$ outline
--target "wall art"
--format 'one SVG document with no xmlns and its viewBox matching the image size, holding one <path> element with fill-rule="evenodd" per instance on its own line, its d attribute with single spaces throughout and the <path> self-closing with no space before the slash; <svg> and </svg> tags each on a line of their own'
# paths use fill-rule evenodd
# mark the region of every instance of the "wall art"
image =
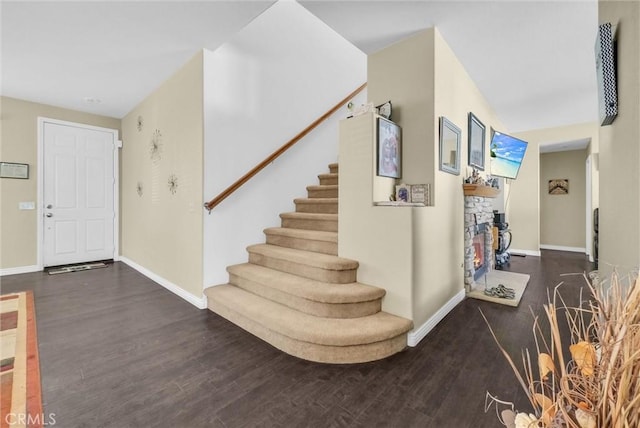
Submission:
<svg viewBox="0 0 640 428">
<path fill-rule="evenodd" d="M 454 124 L 445 117 L 440 117 L 440 132 L 439 169 L 442 171 L 457 175 L 460 173 L 460 150 L 461 130 Z"/>
<path fill-rule="evenodd" d="M 178 185 L 178 178 L 175 174 L 171 174 L 168 179 L 168 187 L 170 192 L 175 195 L 177 193 Z"/>
<path fill-rule="evenodd" d="M 484 125 L 471 111 L 468 115 L 468 165 L 469 165 L 479 170 L 484 171 L 485 148 L 485 136 L 486 134 Z"/>
<path fill-rule="evenodd" d="M 548 193 L 551 195 L 564 195 L 568 194 L 569 190 L 569 179 L 552 179 L 548 181 Z"/>
<path fill-rule="evenodd" d="M 158 161 L 161 159 L 162 145 L 162 135 L 159 129 L 156 129 L 153 134 L 151 138 L 150 147 L 150 156 L 152 161 Z"/>
<path fill-rule="evenodd" d="M 377 141 L 377 175 L 382 177 L 397 178 L 401 178 L 402 156 L 401 127 L 387 119 L 378 118 Z"/>
</svg>

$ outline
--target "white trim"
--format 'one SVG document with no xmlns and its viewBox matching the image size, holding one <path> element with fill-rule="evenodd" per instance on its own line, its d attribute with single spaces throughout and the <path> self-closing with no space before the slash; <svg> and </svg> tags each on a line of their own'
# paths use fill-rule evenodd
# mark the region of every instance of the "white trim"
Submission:
<svg viewBox="0 0 640 428">
<path fill-rule="evenodd" d="M 119 194 L 120 182 L 119 171 L 120 153 L 118 149 L 118 145 L 119 139 L 118 130 L 73 122 L 38 116 L 37 121 L 37 208 L 36 214 L 38 219 L 37 226 L 37 265 L 40 271 L 44 269 L 44 263 L 43 244 L 44 240 L 43 219 L 44 165 L 44 124 L 48 123 L 106 132 L 113 134 L 114 152 L 113 163 L 114 181 L 113 185 L 114 205 L 114 250 L 113 257 L 114 261 L 119 261 L 119 220 L 120 216 L 119 211 Z"/>
<path fill-rule="evenodd" d="M 551 245 L 541 244 L 540 247 L 542 249 L 573 252 L 582 253 L 586 254 L 586 250 L 585 248 L 575 247 L 561 246 Z"/>
<path fill-rule="evenodd" d="M 24 266 L 9 268 L 0 269 L 0 276 L 20 274 L 36 272 L 44 270 L 40 266 L 36 265 L 29 266 Z"/>
<path fill-rule="evenodd" d="M 465 299 L 465 290 L 462 289 L 444 305 L 432 316 L 423 324 L 418 328 L 413 330 L 407 334 L 407 342 L 408 346 L 413 347 L 417 346 L 422 339 L 427 336 L 428 333 L 457 305 Z"/>
<path fill-rule="evenodd" d="M 120 256 L 120 261 L 126 264 L 178 296 L 200 309 L 207 309 L 207 303 L 206 296 L 198 297 L 186 291 L 177 285 L 167 280 L 124 256 Z"/>
<path fill-rule="evenodd" d="M 542 256 L 540 251 L 526 250 L 514 249 L 510 249 L 509 248 L 508 253 L 514 255 L 527 256 L 533 256 L 538 257 Z"/>
</svg>

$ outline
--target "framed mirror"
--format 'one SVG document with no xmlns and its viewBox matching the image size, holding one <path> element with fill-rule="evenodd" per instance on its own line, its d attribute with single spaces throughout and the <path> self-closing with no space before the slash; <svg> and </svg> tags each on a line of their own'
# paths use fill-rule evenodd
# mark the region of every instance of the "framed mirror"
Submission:
<svg viewBox="0 0 640 428">
<path fill-rule="evenodd" d="M 460 171 L 460 151 L 461 129 L 444 117 L 440 117 L 439 165 L 439 170 L 456 175 L 459 175 Z"/>
</svg>

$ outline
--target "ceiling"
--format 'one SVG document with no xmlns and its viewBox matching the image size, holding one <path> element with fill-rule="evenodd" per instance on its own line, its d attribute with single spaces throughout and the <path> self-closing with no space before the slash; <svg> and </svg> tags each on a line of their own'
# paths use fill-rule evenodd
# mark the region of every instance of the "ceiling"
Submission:
<svg viewBox="0 0 640 428">
<path fill-rule="evenodd" d="M 270 6 L 273 1 L 158 1 L 99 1 L 69 2 L 65 1 L 23 2 L 1 0 L 2 95 L 120 118 L 124 116 L 203 47 L 213 51 Z M 543 1 L 528 2 L 516 0 L 478 1 L 301 1 L 301 4 L 365 53 L 372 53 L 424 29 L 436 26 L 510 133 L 597 120 L 597 92 L 593 50 L 597 27 L 597 0 Z"/>
</svg>

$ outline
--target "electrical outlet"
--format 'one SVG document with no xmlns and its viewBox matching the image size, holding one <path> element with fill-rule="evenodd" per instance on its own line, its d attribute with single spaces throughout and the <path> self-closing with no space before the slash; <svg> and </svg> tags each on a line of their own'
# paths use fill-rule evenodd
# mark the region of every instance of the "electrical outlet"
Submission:
<svg viewBox="0 0 640 428">
<path fill-rule="evenodd" d="M 19 210 L 34 210 L 35 208 L 35 202 L 19 202 Z"/>
</svg>

